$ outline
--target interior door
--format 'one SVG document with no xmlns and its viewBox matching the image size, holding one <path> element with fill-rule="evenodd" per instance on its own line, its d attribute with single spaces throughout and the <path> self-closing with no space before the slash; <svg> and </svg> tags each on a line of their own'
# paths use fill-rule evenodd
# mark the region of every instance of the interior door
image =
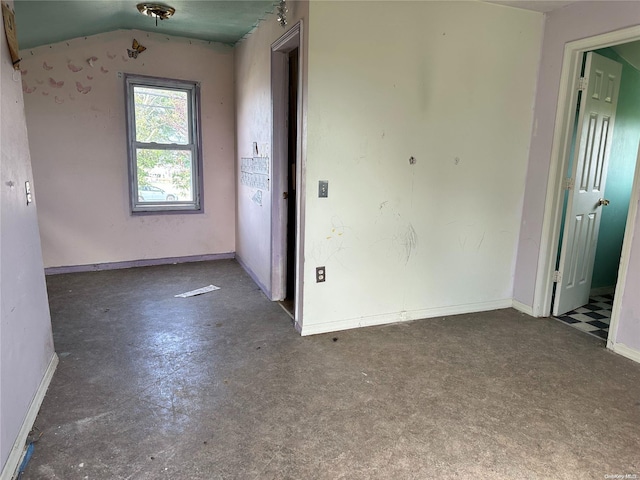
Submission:
<svg viewBox="0 0 640 480">
<path fill-rule="evenodd" d="M 622 65 L 603 56 L 591 52 L 586 54 L 585 73 L 582 93 L 579 106 L 579 111 L 571 178 L 564 225 L 564 229 L 553 310 L 553 315 L 560 315 L 588 303 L 602 209 L 608 203 L 604 196 L 608 163 L 620 83 Z"/>
</svg>

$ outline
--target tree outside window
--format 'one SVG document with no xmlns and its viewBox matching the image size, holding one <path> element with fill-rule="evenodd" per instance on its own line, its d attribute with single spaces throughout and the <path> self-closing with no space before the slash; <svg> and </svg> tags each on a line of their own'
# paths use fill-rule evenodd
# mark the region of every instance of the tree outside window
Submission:
<svg viewBox="0 0 640 480">
<path fill-rule="evenodd" d="M 201 211 L 201 161 L 199 131 L 197 123 L 199 116 L 198 87 L 197 83 L 128 75 L 126 79 L 128 126 L 132 212 Z"/>
</svg>

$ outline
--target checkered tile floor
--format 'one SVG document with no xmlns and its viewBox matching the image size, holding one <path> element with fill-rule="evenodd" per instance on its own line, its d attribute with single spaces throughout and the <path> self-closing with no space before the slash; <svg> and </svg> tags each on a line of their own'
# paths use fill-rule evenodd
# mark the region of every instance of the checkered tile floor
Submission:
<svg viewBox="0 0 640 480">
<path fill-rule="evenodd" d="M 555 317 L 559 320 L 568 324 L 580 330 L 605 340 L 607 340 L 613 301 L 613 295 L 604 295 L 591 297 L 588 304 L 562 315 Z"/>
</svg>

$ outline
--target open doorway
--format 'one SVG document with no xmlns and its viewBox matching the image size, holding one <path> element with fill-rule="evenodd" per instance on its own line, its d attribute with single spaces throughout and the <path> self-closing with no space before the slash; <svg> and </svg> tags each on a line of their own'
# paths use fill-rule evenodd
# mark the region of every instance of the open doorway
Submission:
<svg viewBox="0 0 640 480">
<path fill-rule="evenodd" d="M 287 247 L 286 260 L 286 285 L 285 294 L 282 304 L 286 311 L 293 317 L 295 316 L 295 294 L 296 266 L 297 260 L 296 256 L 297 234 L 297 196 L 296 192 L 297 186 L 297 132 L 298 92 L 299 49 L 295 48 L 288 53 L 288 126 L 287 130 L 288 144 L 287 154 L 288 166 L 287 172 L 288 176 L 286 202 L 287 200 L 287 219 L 286 242 Z"/>
<path fill-rule="evenodd" d="M 294 320 L 297 325 L 301 323 L 299 304 L 300 292 L 300 217 L 300 207 L 302 192 L 301 131 L 302 127 L 301 74 L 301 23 L 297 23 L 272 45 L 271 63 L 272 67 L 273 133 L 273 199 L 272 222 L 272 299 L 278 301 Z"/>
<path fill-rule="evenodd" d="M 628 246 L 625 254 L 624 239 L 628 236 L 628 219 L 636 218 L 629 214 L 631 199 L 637 195 L 638 183 L 633 180 L 637 168 L 638 146 L 640 138 L 640 71 L 640 42 L 599 42 L 591 38 L 591 46 L 606 48 L 576 48 L 571 52 L 569 44 L 565 53 L 573 53 L 575 84 L 569 76 L 569 84 L 577 85 L 577 91 L 566 95 L 564 106 L 559 103 L 559 110 L 565 108 L 566 122 L 562 133 L 565 151 L 558 163 L 555 178 L 561 185 L 555 216 L 559 222 L 556 239 L 557 252 L 553 252 L 554 263 L 553 278 L 547 294 L 550 301 L 549 309 L 555 317 L 581 330 L 603 339 L 610 338 L 610 331 L 615 331 L 617 299 L 615 293 L 620 284 L 618 278 L 624 279 L 628 260 Z M 596 120 L 595 110 L 584 101 L 586 96 L 588 101 L 594 93 L 587 85 L 594 80 L 580 81 L 579 77 L 589 77 L 588 65 L 593 55 L 621 64 L 621 79 L 618 97 L 615 102 L 618 108 L 613 114 L 615 120 L 610 139 L 609 165 L 601 172 L 602 186 L 589 183 L 587 187 L 581 183 L 586 177 L 574 163 L 580 162 L 580 149 L 592 142 L 597 150 L 605 143 L 595 135 L 589 139 L 589 121 L 593 120 L 592 130 L 605 131 Z M 596 196 L 587 202 L 595 208 L 585 214 L 576 214 L 572 204 L 581 188 Z M 591 263 L 571 260 L 571 251 L 576 249 L 585 252 L 590 250 Z M 584 295 L 567 294 L 567 287 L 571 282 L 583 284 Z M 571 228 L 591 232 L 581 240 Z M 588 169 L 599 163 L 597 158 L 592 165 L 586 162 Z M 580 41 L 586 47 L 590 40 Z M 603 118 L 613 119 L 608 112 Z M 635 31 L 630 37 L 638 37 Z"/>
</svg>

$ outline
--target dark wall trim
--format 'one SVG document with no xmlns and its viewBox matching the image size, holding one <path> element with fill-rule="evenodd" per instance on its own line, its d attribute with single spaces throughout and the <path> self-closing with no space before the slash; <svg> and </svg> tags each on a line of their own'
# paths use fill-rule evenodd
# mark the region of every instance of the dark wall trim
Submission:
<svg viewBox="0 0 640 480">
<path fill-rule="evenodd" d="M 70 273 L 109 270 L 148 266 L 195 262 L 216 260 L 229 259 L 235 259 L 235 251 L 227 253 L 173 257 L 116 262 L 89 264 L 83 265 L 51 267 L 45 268 L 45 275 L 50 275 Z"/>
<path fill-rule="evenodd" d="M 269 300 L 273 300 L 271 293 L 267 287 L 259 280 L 258 276 L 254 273 L 252 269 L 248 267 L 246 263 L 238 256 L 236 256 L 235 259 L 249 275 L 252 279 L 262 291 Z"/>
</svg>

